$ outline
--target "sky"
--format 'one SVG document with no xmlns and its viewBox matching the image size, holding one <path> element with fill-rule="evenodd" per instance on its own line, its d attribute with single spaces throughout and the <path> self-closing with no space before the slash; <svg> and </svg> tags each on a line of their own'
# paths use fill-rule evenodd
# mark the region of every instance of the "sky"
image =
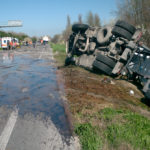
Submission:
<svg viewBox="0 0 150 150">
<path fill-rule="evenodd" d="M 48 35 L 52 37 L 56 34 L 62 33 L 66 26 L 67 19 L 67 15 L 69 15 L 71 19 L 71 23 L 75 23 L 78 19 L 78 15 L 81 14 L 82 16 L 83 21 L 87 19 L 85 18 L 90 10 L 93 14 L 97 13 L 101 19 L 102 23 L 106 22 L 115 17 L 113 13 L 112 12 L 116 10 L 116 0 L 0 0 L 0 24 L 5 23 L 9 20 L 21 20 L 23 23 L 23 27 L 6 28 L 1 29 L 5 31 L 23 32 L 29 35 L 30 36 L 37 36 Z"/>
</svg>

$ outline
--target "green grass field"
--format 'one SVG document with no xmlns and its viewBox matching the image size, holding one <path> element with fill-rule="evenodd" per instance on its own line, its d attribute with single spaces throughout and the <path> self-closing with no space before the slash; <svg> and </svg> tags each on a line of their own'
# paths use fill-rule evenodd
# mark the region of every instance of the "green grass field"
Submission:
<svg viewBox="0 0 150 150">
<path fill-rule="evenodd" d="M 65 60 L 66 56 L 65 48 L 65 44 L 58 44 L 50 43 L 51 47 L 52 47 L 55 59 L 57 61 L 57 65 L 60 66 L 64 65 Z"/>
<path fill-rule="evenodd" d="M 56 52 L 65 53 L 65 44 L 56 44 L 52 43 L 50 44 L 53 49 L 53 52 Z"/>
<path fill-rule="evenodd" d="M 128 110 L 121 110 L 109 108 L 105 108 L 99 112 L 94 115 L 89 117 L 90 118 L 88 122 L 89 123 L 84 123 L 78 124 L 75 128 L 75 133 L 79 136 L 82 147 L 83 150 L 96 150 L 103 149 L 105 145 L 105 149 L 111 149 L 118 150 L 124 148 L 128 149 L 141 150 L 150 150 L 150 120 L 136 113 L 134 113 Z M 99 127 L 98 125 L 94 126 L 92 121 L 91 121 L 93 117 L 97 119 L 100 123 Z"/>
</svg>

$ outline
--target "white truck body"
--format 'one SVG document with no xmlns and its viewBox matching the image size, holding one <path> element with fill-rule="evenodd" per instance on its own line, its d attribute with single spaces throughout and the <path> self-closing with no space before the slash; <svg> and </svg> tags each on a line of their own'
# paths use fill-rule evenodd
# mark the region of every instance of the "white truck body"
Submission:
<svg viewBox="0 0 150 150">
<path fill-rule="evenodd" d="M 44 41 L 48 42 L 49 41 L 49 37 L 48 36 L 44 36 L 43 38 L 43 42 Z"/>
<path fill-rule="evenodd" d="M 7 44 L 13 39 L 10 37 L 2 37 L 1 42 L 1 47 L 4 49 L 8 49 L 9 45 Z"/>
</svg>

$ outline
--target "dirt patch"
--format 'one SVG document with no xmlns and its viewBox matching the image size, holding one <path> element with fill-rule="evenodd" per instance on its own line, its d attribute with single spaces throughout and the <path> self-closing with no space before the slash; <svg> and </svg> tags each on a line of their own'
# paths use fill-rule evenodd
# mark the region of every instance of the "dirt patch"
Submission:
<svg viewBox="0 0 150 150">
<path fill-rule="evenodd" d="M 141 99 L 144 97 L 142 93 L 138 90 L 136 86 L 126 81 L 122 80 L 116 80 L 110 77 L 103 75 L 98 75 L 78 67 L 70 66 L 68 67 L 63 67 L 58 70 L 62 73 L 65 86 L 65 90 L 67 98 L 69 101 L 70 109 L 72 113 L 74 116 L 79 113 L 86 114 L 90 114 L 92 113 L 100 110 L 107 107 L 120 108 L 126 108 L 131 110 L 135 112 L 138 112 L 148 117 L 150 113 L 148 109 L 145 105 L 141 103 Z M 131 90 L 135 92 L 133 96 L 130 92 Z"/>
</svg>

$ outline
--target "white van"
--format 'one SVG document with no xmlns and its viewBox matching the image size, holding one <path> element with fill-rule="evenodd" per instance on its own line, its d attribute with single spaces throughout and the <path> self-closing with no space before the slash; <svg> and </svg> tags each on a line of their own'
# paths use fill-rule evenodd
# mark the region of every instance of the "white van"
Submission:
<svg viewBox="0 0 150 150">
<path fill-rule="evenodd" d="M 2 36 L 1 43 L 2 41 L 1 46 L 3 49 L 10 49 L 10 45 L 9 44 L 12 40 L 12 38 L 10 37 L 3 37 Z"/>
</svg>

